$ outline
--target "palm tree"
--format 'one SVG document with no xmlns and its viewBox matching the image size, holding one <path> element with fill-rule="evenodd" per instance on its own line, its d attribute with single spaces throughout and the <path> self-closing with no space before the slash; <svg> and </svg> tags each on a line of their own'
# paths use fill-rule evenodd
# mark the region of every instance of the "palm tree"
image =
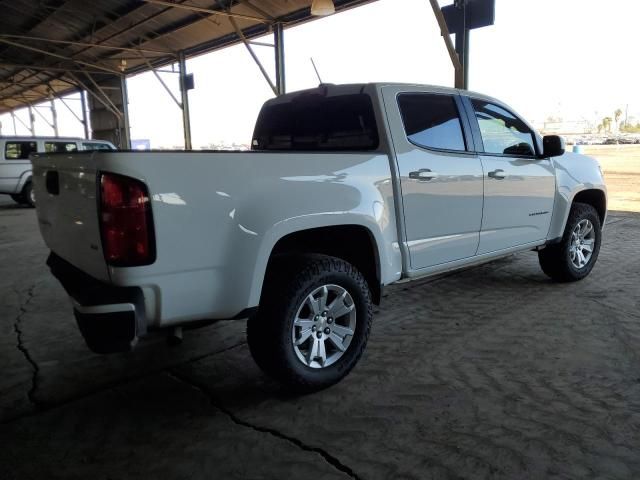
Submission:
<svg viewBox="0 0 640 480">
<path fill-rule="evenodd" d="M 602 123 L 601 123 L 597 125 L 597 131 L 599 135 L 602 132 L 603 128 L 604 128 Z"/>
<path fill-rule="evenodd" d="M 618 109 L 615 110 L 614 115 L 615 122 L 616 126 L 616 130 L 619 130 L 619 120 L 622 115 L 622 110 L 618 108 Z"/>
<path fill-rule="evenodd" d="M 611 131 L 611 125 L 612 121 L 611 117 L 606 117 L 602 119 L 602 124 L 605 131 L 610 133 Z"/>
</svg>

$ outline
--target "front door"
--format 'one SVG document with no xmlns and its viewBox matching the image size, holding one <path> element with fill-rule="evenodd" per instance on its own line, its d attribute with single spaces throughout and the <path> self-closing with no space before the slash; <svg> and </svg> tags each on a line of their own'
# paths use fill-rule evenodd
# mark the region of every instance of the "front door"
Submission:
<svg viewBox="0 0 640 480">
<path fill-rule="evenodd" d="M 469 131 L 466 118 L 461 116 L 462 106 L 459 95 L 427 88 L 423 91 L 412 88 L 411 92 L 403 92 L 403 87 L 388 87 L 382 90 L 399 169 L 404 215 L 405 231 L 412 271 L 474 256 L 478 246 L 482 214 L 483 192 L 483 172 L 479 157 L 471 152 Z"/>
<path fill-rule="evenodd" d="M 484 207 L 478 254 L 487 253 L 536 242 L 546 239 L 550 224 L 556 188 L 554 169 L 550 159 L 538 157 L 535 135 L 525 122 L 504 107 L 481 99 L 470 99 L 477 120 L 485 152 L 480 157 L 485 171 L 484 184 Z"/>
</svg>

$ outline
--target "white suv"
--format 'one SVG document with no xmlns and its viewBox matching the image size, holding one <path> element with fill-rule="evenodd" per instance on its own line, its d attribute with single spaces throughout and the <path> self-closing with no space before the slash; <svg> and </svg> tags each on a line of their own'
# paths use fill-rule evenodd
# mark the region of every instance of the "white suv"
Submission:
<svg viewBox="0 0 640 480">
<path fill-rule="evenodd" d="M 110 142 L 102 140 L 92 140 L 77 138 L 14 136 L 12 137 L 0 137 L 0 194 L 9 194 L 15 202 L 31 206 L 35 206 L 35 198 L 32 187 L 31 176 L 31 163 L 29 159 L 30 154 L 38 152 L 50 153 L 71 152 L 93 150 L 116 150 L 115 146 Z"/>
</svg>

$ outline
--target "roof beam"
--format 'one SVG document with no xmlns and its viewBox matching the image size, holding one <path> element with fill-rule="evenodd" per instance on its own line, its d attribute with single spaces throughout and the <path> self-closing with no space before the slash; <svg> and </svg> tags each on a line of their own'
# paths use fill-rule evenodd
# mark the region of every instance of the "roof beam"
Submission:
<svg viewBox="0 0 640 480">
<path fill-rule="evenodd" d="M 45 55 L 87 66 L 99 69 L 112 74 L 121 75 L 120 71 L 113 69 L 89 62 L 87 62 L 51 52 L 38 48 L 29 46 L 16 42 L 0 38 L 0 43 L 2 43 L 16 47 L 36 52 Z"/>
<path fill-rule="evenodd" d="M 251 1 L 247 0 L 240 0 L 240 4 L 241 4 L 252 10 L 268 20 L 273 23 L 277 19 L 264 10 L 253 4 Z"/>
<path fill-rule="evenodd" d="M 229 18 L 230 22 L 234 28 L 238 36 L 244 44 L 249 54 L 250 54 L 260 70 L 265 79 L 276 96 L 278 96 L 278 91 L 272 80 L 257 56 L 253 50 L 250 44 L 245 36 L 242 31 L 237 24 L 234 18 Z"/>
<path fill-rule="evenodd" d="M 122 51 L 139 52 L 151 54 L 172 55 L 175 53 L 174 52 L 167 50 L 148 49 L 144 48 L 124 47 L 85 42 L 61 40 L 23 35 L 0 34 L 0 38 L 8 38 L 37 41 L 86 47 L 93 48 L 98 48 L 116 50 Z"/>
<path fill-rule="evenodd" d="M 182 3 L 174 3 L 169 1 L 159 0 L 143 0 L 144 2 L 180 9 L 203 13 L 210 15 L 217 15 L 253 21 L 263 23 L 272 23 L 269 19 L 253 16 L 233 13 L 229 11 L 224 11 L 190 5 Z"/>
<path fill-rule="evenodd" d="M 99 71 L 87 70 L 79 68 L 73 68 L 46 66 L 37 66 L 25 64 L 21 64 L 6 62 L 0 60 L 0 66 L 4 66 L 26 70 L 49 72 L 71 72 L 82 73 L 99 74 L 103 74 L 106 72 Z M 120 75 L 120 72 L 117 73 Z"/>
</svg>

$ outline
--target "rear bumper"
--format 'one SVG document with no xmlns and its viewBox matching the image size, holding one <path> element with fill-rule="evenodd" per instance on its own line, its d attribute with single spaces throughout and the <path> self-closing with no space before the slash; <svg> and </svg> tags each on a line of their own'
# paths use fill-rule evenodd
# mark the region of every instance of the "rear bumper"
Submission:
<svg viewBox="0 0 640 480">
<path fill-rule="evenodd" d="M 86 274 L 52 252 L 46 262 L 52 273 L 60 282 L 73 301 L 75 317 L 81 332 L 89 348 L 96 353 L 109 353 L 129 351 L 136 345 L 138 339 L 147 334 L 143 292 L 139 287 L 116 287 L 100 281 Z"/>
</svg>

